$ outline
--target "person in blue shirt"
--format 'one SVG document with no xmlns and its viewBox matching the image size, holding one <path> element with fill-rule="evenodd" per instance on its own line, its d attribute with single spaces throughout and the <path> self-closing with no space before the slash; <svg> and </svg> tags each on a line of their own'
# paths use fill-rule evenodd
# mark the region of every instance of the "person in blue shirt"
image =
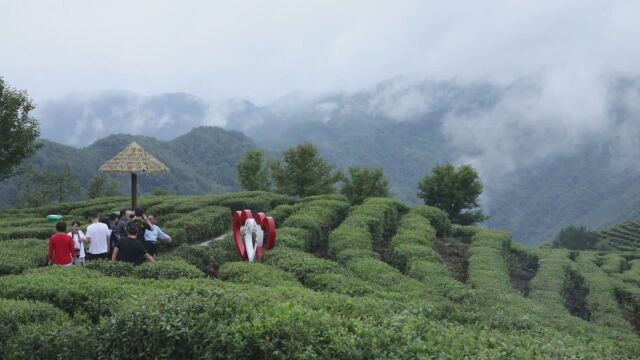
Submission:
<svg viewBox="0 0 640 360">
<path fill-rule="evenodd" d="M 165 240 L 172 241 L 171 237 L 162 231 L 156 224 L 156 218 L 152 215 L 147 215 L 147 218 L 151 224 L 151 229 L 144 231 L 145 247 L 147 251 L 150 255 L 155 256 L 157 252 L 157 242 L 160 240 Z"/>
</svg>

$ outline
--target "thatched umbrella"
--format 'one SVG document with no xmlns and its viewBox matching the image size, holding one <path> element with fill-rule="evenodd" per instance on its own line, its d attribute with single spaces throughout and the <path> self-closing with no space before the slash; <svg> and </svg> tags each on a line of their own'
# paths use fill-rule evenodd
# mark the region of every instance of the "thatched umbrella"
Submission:
<svg viewBox="0 0 640 360">
<path fill-rule="evenodd" d="M 131 173 L 131 189 L 132 209 L 136 207 L 137 203 L 137 172 L 147 173 L 164 172 L 169 171 L 168 167 L 152 155 L 148 153 L 136 142 L 132 142 L 118 154 L 108 161 L 103 164 L 99 169 L 100 172 L 108 172 Z"/>
</svg>

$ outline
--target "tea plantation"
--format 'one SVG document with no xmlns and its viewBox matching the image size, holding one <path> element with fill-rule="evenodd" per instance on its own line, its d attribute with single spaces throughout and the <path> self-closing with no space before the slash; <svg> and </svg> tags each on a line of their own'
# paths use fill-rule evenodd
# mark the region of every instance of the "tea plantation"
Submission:
<svg viewBox="0 0 640 360">
<path fill-rule="evenodd" d="M 574 251 L 520 245 L 506 232 L 478 227 L 455 226 L 440 209 L 424 206 L 410 208 L 389 198 L 368 198 L 362 205 L 352 206 L 339 194 L 296 199 L 262 191 L 218 195 L 142 197 L 139 204 L 158 219 L 161 226 L 174 240 L 163 244 L 157 262 L 136 267 L 121 263 L 97 262 L 70 268 L 46 266 L 47 240 L 55 227 L 44 218 L 49 214 L 63 214 L 66 221 L 82 220 L 92 212 L 106 214 L 128 206 L 127 198 L 109 198 L 0 212 L 0 359 L 114 359 L 137 358 L 197 359 L 591 359 L 633 359 L 640 358 L 640 253 L 635 246 L 604 251 Z M 198 244 L 229 233 L 232 210 L 264 211 L 277 221 L 277 246 L 264 254 L 260 263 L 240 262 L 231 237 Z"/>
</svg>

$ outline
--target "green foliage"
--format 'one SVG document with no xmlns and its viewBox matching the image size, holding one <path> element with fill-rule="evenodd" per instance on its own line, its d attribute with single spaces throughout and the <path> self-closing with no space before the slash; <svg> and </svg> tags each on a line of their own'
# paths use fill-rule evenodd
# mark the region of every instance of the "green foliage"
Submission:
<svg viewBox="0 0 640 360">
<path fill-rule="evenodd" d="M 370 169 L 357 166 L 352 166 L 348 168 L 349 176 L 342 179 L 343 184 L 340 192 L 347 197 L 351 204 L 356 205 L 361 204 L 366 198 L 373 197 L 387 197 L 390 195 L 388 179 L 384 175 L 382 168 Z"/>
<path fill-rule="evenodd" d="M 277 247 L 272 250 L 264 253 L 261 260 L 265 265 L 270 265 L 292 274 L 298 279 L 304 282 L 305 278 L 311 275 L 326 273 L 331 273 L 340 272 L 338 265 L 334 262 L 314 256 L 308 253 L 284 247 Z"/>
<path fill-rule="evenodd" d="M 447 213 L 440 209 L 432 206 L 423 205 L 423 206 L 416 207 L 413 211 L 417 213 L 428 220 L 430 224 L 436 231 L 436 235 L 439 237 L 443 237 L 449 235 L 451 230 L 451 223 L 448 217 Z"/>
<path fill-rule="evenodd" d="M 25 326 L 21 326 L 15 334 L 8 340 L 7 351 L 10 354 L 7 359 L 45 359 L 50 358 L 54 353 L 57 358 L 72 359 L 82 359 L 95 358 L 96 349 L 95 345 L 96 341 L 93 337 L 91 329 L 84 324 L 76 324 L 70 321 L 61 322 L 57 321 L 29 324 Z"/>
<path fill-rule="evenodd" d="M 100 173 L 92 178 L 89 183 L 87 192 L 89 200 L 100 197 L 106 197 L 117 196 L 121 195 L 118 189 L 118 185 L 115 181 L 111 180 L 104 174 Z"/>
<path fill-rule="evenodd" d="M 327 239 L 327 235 L 331 229 L 335 228 L 345 217 L 349 206 L 345 198 L 340 196 L 331 198 L 319 197 L 302 202 L 294 207 L 277 231 L 277 242 L 278 246 L 290 246 L 290 247 L 309 251 L 323 249 L 326 247 Z"/>
<path fill-rule="evenodd" d="M 335 192 L 334 185 L 340 178 L 340 174 L 332 174 L 333 166 L 321 158 L 316 147 L 310 143 L 305 143 L 289 149 L 283 152 L 281 161 L 272 162 L 270 167 L 272 172 L 275 184 L 278 192 L 289 195 L 302 197 Z"/>
<path fill-rule="evenodd" d="M 593 249 L 599 240 L 598 235 L 594 232 L 590 231 L 584 227 L 577 227 L 573 225 L 569 225 L 561 230 L 553 242 L 553 246 L 575 250 L 580 250 Z"/>
<path fill-rule="evenodd" d="M 445 211 L 453 222 L 458 224 L 467 225 L 483 221 L 487 219 L 479 209 L 479 196 L 482 192 L 483 186 L 476 171 L 469 165 L 461 165 L 456 169 L 452 164 L 449 163 L 432 168 L 432 174 L 427 174 L 418 184 L 419 189 L 418 196 L 423 199 L 425 204 L 437 207 Z"/>
<path fill-rule="evenodd" d="M 224 233 L 229 229 L 231 221 L 231 214 L 228 208 L 217 206 L 210 206 L 193 211 L 178 218 L 166 223 L 167 228 L 176 228 L 181 229 L 185 232 L 180 233 L 181 236 L 173 235 L 171 244 L 174 246 L 184 243 L 191 243 L 211 239 Z"/>
<path fill-rule="evenodd" d="M 278 206 L 268 213 L 269 216 L 273 217 L 275 222 L 278 227 L 292 214 L 299 208 L 295 205 L 283 204 Z"/>
<path fill-rule="evenodd" d="M 141 199 L 148 209 L 160 209 L 163 228 L 182 243 L 193 218 L 204 218 L 223 233 L 228 231 L 231 208 L 220 204 L 252 204 L 271 208 L 280 220 L 276 249 L 265 252 L 260 263 L 241 262 L 230 235 L 202 246 L 181 244 L 175 249 L 163 249 L 157 261 L 136 267 L 126 263 L 96 262 L 71 268 L 39 267 L 36 257 L 46 253 L 46 240 L 5 240 L 0 243 L 0 268 L 7 263 L 13 275 L 0 276 L 0 353 L 0 358 L 45 358 L 51 354 L 62 354 L 67 358 L 330 358 L 359 359 L 382 358 L 468 358 L 481 359 L 544 358 L 637 358 L 640 351 L 637 335 L 627 320 L 640 306 L 640 291 L 635 291 L 640 261 L 636 252 L 574 252 L 546 247 L 534 249 L 512 242 L 508 233 L 476 227 L 449 225 L 442 211 L 425 205 L 409 210 L 389 198 L 370 198 L 354 208 L 339 194 L 307 197 L 292 205 L 290 198 L 259 192 L 218 195 L 149 197 Z M 54 204 L 46 207 L 0 212 L 0 234 L 40 231 L 40 226 L 52 227 L 42 215 L 61 212 L 68 219 L 91 210 L 112 211 L 124 198 L 102 198 L 84 202 Z M 434 248 L 444 239 L 435 239 L 439 232 L 462 238 L 468 248 L 469 275 L 467 284 L 457 281 Z M 589 291 L 585 300 L 591 312 L 590 322 L 569 314 L 562 293 L 569 293 L 565 278 L 567 268 L 581 275 Z M 523 296 L 511 284 L 513 253 L 540 259 L 538 272 L 530 283 L 528 296 Z M 31 252 L 32 244 L 34 259 L 23 263 L 24 251 Z M 209 228 L 197 237 L 215 233 Z"/>
<path fill-rule="evenodd" d="M 60 171 L 40 171 L 30 168 L 25 171 L 18 185 L 19 198 L 22 205 L 29 207 L 35 207 L 42 206 L 54 201 L 60 203 L 67 200 L 71 196 L 77 196 L 85 191 L 80 185 L 69 164 L 65 164 Z"/>
<path fill-rule="evenodd" d="M 237 165 L 237 170 L 240 184 L 243 189 L 250 191 L 254 191 L 258 190 L 269 191 L 271 186 L 271 181 L 270 170 L 264 157 L 264 153 L 262 151 L 253 149 L 255 150 L 248 150 L 241 158 Z"/>
<path fill-rule="evenodd" d="M 174 250 L 172 255 L 180 258 L 204 272 L 210 275 L 215 275 L 215 271 L 223 264 L 227 262 L 240 260 L 234 243 L 230 237 L 226 237 L 218 241 L 212 241 L 206 246 L 193 246 L 183 245 Z"/>
<path fill-rule="evenodd" d="M 5 83 L 4 79 L 0 77 L 0 181 L 12 175 L 15 167 L 23 161 L 36 153 L 40 146 L 37 142 L 40 133 L 39 128 L 39 122 L 29 114 L 35 107 L 26 92 L 17 90 L 9 86 Z"/>
<path fill-rule="evenodd" d="M 30 324 L 54 322 L 56 323 L 68 321 L 68 316 L 60 310 L 49 304 L 28 300 L 20 300 L 0 299 L 0 358 L 6 358 L 13 353 L 7 346 L 6 341 L 12 337 L 20 327 Z"/>
<path fill-rule="evenodd" d="M 220 267 L 219 274 L 221 280 L 272 287 L 277 286 L 296 286 L 300 283 L 289 273 L 268 265 L 259 263 L 253 263 L 241 261 L 231 262 L 226 263 Z"/>
<path fill-rule="evenodd" d="M 203 272 L 196 267 L 182 260 L 161 260 L 151 263 L 147 262 L 139 266 L 134 266 L 133 264 L 125 262 L 99 261 L 95 261 L 87 262 L 85 266 L 88 269 L 95 270 L 109 276 L 130 276 L 139 278 L 154 279 L 202 278 L 204 276 Z"/>
<path fill-rule="evenodd" d="M 400 208 L 400 204 L 389 198 L 369 198 L 361 205 L 356 206 L 351 209 L 347 218 L 329 235 L 329 251 L 331 255 L 336 256 L 341 252 L 346 250 L 353 249 L 359 250 L 364 249 L 372 250 L 376 246 L 380 245 L 395 229 L 399 215 Z"/>
<path fill-rule="evenodd" d="M 55 224 L 51 223 L 47 223 L 43 222 L 42 224 L 27 226 L 0 228 L 0 240 L 13 239 L 38 238 L 43 239 L 47 239 L 55 232 Z"/>
<path fill-rule="evenodd" d="M 201 278 L 205 276 L 199 269 L 181 260 L 165 260 L 161 261 L 157 261 L 152 263 L 145 263 L 140 266 L 134 268 L 133 276 L 141 278 L 156 279 L 180 279 L 178 278 L 194 279 Z"/>
<path fill-rule="evenodd" d="M 0 275 L 21 273 L 25 270 L 42 266 L 46 266 L 48 261 L 47 257 L 48 245 L 47 241 L 39 239 L 21 239 L 17 240 L 11 240 L 3 241 L 0 247 Z"/>
</svg>

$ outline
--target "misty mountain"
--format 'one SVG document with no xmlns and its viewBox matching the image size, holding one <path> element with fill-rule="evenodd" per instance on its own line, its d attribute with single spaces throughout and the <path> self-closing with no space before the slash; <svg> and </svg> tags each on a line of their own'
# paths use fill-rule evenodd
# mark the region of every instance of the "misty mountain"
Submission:
<svg viewBox="0 0 640 360">
<path fill-rule="evenodd" d="M 75 146 L 86 146 L 108 135 L 122 133 L 152 137 L 163 140 L 169 140 L 188 132 L 193 128 L 204 125 L 214 125 L 207 122 L 208 105 L 196 96 L 182 93 L 175 93 L 146 96 L 124 91 L 106 91 L 88 94 L 72 94 L 57 100 L 43 102 L 37 106 L 34 116 L 41 121 L 41 137 L 64 144 Z"/>
<path fill-rule="evenodd" d="M 236 164 L 241 156 L 247 149 L 256 147 L 254 143 L 240 132 L 227 130 L 217 127 L 197 127 L 186 134 L 169 141 L 159 140 L 148 136 L 116 134 L 105 137 L 86 147 L 76 148 L 43 139 L 43 146 L 35 156 L 24 163 L 42 170 L 60 170 L 65 164 L 69 164 L 79 183 L 86 188 L 91 178 L 97 174 L 97 169 L 106 161 L 113 157 L 127 145 L 135 141 L 169 167 L 170 172 L 154 175 L 139 175 L 139 193 L 148 193 L 158 187 L 176 194 L 193 194 L 235 191 L 240 190 L 236 172 Z M 0 200 L 4 207 L 16 205 L 16 181 L 21 181 L 19 176 L 0 182 Z M 124 194 L 130 194 L 130 181 L 128 175 L 109 174 L 108 176 L 119 184 L 120 191 Z M 84 198 L 87 194 L 78 194 L 77 198 Z"/>
<path fill-rule="evenodd" d="M 489 83 L 460 84 L 456 82 L 407 81 L 404 77 L 391 80 L 365 91 L 290 102 L 288 108 L 279 104 L 261 108 L 244 108 L 241 114 L 249 114 L 251 121 L 243 121 L 241 116 L 230 117 L 226 126 L 243 130 L 259 144 L 273 150 L 279 150 L 304 141 L 316 143 L 328 160 L 342 168 L 355 164 L 382 167 L 390 178 L 395 196 L 409 203 L 417 203 L 417 183 L 434 165 L 447 161 L 472 164 L 478 169 L 485 185 L 482 201 L 485 212 L 491 216 L 488 225 L 513 231 L 515 239 L 532 243 L 552 239 L 563 226 L 571 223 L 596 228 L 640 216 L 640 168 L 634 164 L 640 156 L 640 80 L 633 78 L 611 78 L 602 83 L 586 83 L 560 87 L 558 79 L 522 79 L 502 86 Z"/>
<path fill-rule="evenodd" d="M 39 114 L 43 127 L 43 136 L 58 130 L 58 137 L 48 137 L 67 144 L 86 142 L 107 119 L 118 124 L 104 128 L 104 132 L 142 132 L 147 136 L 169 139 L 201 124 L 224 124 L 227 129 L 243 131 L 258 146 L 272 154 L 303 141 L 314 142 L 327 159 L 340 168 L 355 164 L 382 167 L 390 179 L 394 195 L 402 201 L 417 204 L 417 183 L 434 165 L 444 162 L 469 163 L 478 169 L 485 186 L 482 202 L 485 212 L 490 215 L 489 225 L 510 230 L 519 241 L 532 242 L 550 240 L 562 226 L 572 223 L 594 228 L 620 222 L 640 215 L 640 170 L 636 163 L 640 153 L 640 79 L 616 76 L 567 80 L 560 74 L 555 77 L 522 79 L 505 84 L 483 82 L 429 81 L 398 77 L 359 92 L 330 94 L 315 97 L 293 94 L 261 107 L 243 99 L 232 99 L 209 103 L 188 94 L 167 94 L 155 96 L 143 96 L 122 92 L 112 92 L 96 96 L 74 95 L 53 103 L 44 103 Z M 176 192 L 210 191 L 202 181 L 196 166 L 188 179 L 198 184 L 184 189 L 185 184 L 175 186 Z M 233 175 L 222 185 L 237 186 L 234 169 L 224 170 Z M 70 136 L 65 128 L 72 128 L 88 136 Z M 183 166 L 192 166 L 188 157 Z"/>
</svg>

